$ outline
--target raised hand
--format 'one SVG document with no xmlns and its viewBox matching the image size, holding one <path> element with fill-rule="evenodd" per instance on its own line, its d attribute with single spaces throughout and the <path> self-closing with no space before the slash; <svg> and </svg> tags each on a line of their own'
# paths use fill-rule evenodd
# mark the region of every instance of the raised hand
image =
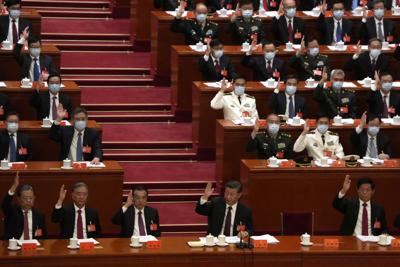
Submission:
<svg viewBox="0 0 400 267">
<path fill-rule="evenodd" d="M 306 49 L 305 44 L 304 37 L 303 35 L 301 42 L 300 50 L 299 48 L 296 52 L 297 57 L 298 56 L 303 55 L 306 53 Z"/>
<path fill-rule="evenodd" d="M 67 191 L 65 188 L 65 185 L 63 184 L 60 189 L 59 193 L 59 197 L 57 202 L 57 206 L 58 205 L 62 206 L 63 202 L 65 199 Z"/>
<path fill-rule="evenodd" d="M 323 70 L 321 78 L 320 83 L 323 83 L 327 81 L 328 79 L 328 74 L 325 66 L 323 69 Z"/>
<path fill-rule="evenodd" d="M 129 208 L 132 204 L 133 206 L 133 192 L 132 190 L 128 193 L 127 200 L 124 205 L 125 208 Z"/>
<path fill-rule="evenodd" d="M 345 178 L 342 189 L 341 188 L 341 192 L 343 195 L 347 193 L 347 192 L 350 188 L 351 184 L 351 179 L 350 175 L 346 175 Z"/>
<path fill-rule="evenodd" d="M 236 6 L 235 12 L 232 14 L 231 18 L 231 22 L 234 22 L 237 18 L 237 17 L 241 16 L 241 12 L 239 2 Z"/>
<path fill-rule="evenodd" d="M 64 117 L 66 117 L 66 115 L 67 111 L 66 111 L 61 103 L 60 103 L 57 108 L 57 121 L 60 122 L 61 122 Z"/>
<path fill-rule="evenodd" d="M 362 47 L 360 43 L 360 40 L 359 40 L 356 45 L 356 55 L 359 56 L 362 52 Z"/>
<path fill-rule="evenodd" d="M 304 135 L 308 134 L 310 130 L 309 121 L 308 119 L 307 119 L 304 124 L 302 133 L 300 134 Z"/>
<path fill-rule="evenodd" d="M 223 93 L 225 93 L 227 89 L 227 82 L 225 78 L 226 77 L 224 77 L 221 82 L 221 87 L 220 91 Z"/>
<path fill-rule="evenodd" d="M 10 189 L 9 191 L 12 193 L 16 193 L 15 192 L 19 185 L 19 172 L 17 172 L 13 182 L 13 184 Z"/>
<path fill-rule="evenodd" d="M 362 19 L 365 20 L 368 18 L 368 11 L 366 7 L 366 5 L 363 5 L 362 9 L 363 15 Z"/>
<path fill-rule="evenodd" d="M 211 49 L 210 42 L 206 42 L 207 50 L 206 48 L 205 54 L 206 56 L 210 56 L 211 52 Z"/>
<path fill-rule="evenodd" d="M 325 15 L 327 9 L 327 5 L 326 0 L 323 0 L 323 1 L 320 7 L 321 11 L 321 13 Z"/>
<path fill-rule="evenodd" d="M 29 36 L 29 26 L 27 26 L 20 35 L 20 39 L 28 40 Z"/>
<path fill-rule="evenodd" d="M 366 126 L 367 122 L 367 111 L 365 111 L 362 115 L 360 120 L 360 124 L 359 126 L 363 128 Z"/>
<path fill-rule="evenodd" d="M 284 10 L 283 1 L 281 1 L 279 7 L 278 11 L 278 15 L 280 16 L 284 14 Z"/>
<path fill-rule="evenodd" d="M 214 188 L 212 186 L 212 182 L 208 182 L 206 188 L 205 187 L 204 193 L 202 197 L 203 200 L 208 200 L 211 195 L 213 194 L 214 190 Z"/>
</svg>

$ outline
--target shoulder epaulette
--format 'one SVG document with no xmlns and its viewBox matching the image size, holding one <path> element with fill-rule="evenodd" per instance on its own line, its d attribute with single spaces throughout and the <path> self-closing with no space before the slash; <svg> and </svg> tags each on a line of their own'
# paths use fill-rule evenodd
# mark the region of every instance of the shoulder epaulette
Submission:
<svg viewBox="0 0 400 267">
<path fill-rule="evenodd" d="M 333 132 L 329 131 L 327 132 L 331 135 L 339 136 L 338 135 L 338 133 Z"/>
</svg>

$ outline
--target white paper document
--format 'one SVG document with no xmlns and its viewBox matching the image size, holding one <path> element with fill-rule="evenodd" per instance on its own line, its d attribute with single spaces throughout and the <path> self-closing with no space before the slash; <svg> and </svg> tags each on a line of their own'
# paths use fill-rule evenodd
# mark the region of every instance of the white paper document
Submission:
<svg viewBox="0 0 400 267">
<path fill-rule="evenodd" d="M 78 245 L 80 245 L 80 243 L 92 242 L 95 246 L 96 245 L 100 244 L 98 241 L 93 238 L 88 238 L 86 239 L 78 239 Z"/>
<path fill-rule="evenodd" d="M 139 238 L 139 242 L 141 243 L 145 243 L 151 241 L 157 241 L 159 240 L 155 237 L 151 235 L 146 235 L 148 236 L 140 236 Z"/>
<path fill-rule="evenodd" d="M 0 82 L 0 87 L 6 87 L 6 84 L 4 82 Z"/>
<path fill-rule="evenodd" d="M 197 52 L 205 52 L 207 48 L 206 44 L 205 46 L 204 44 L 202 49 L 198 49 L 197 46 L 198 45 L 189 45 L 189 47 L 193 50 Z"/>
<path fill-rule="evenodd" d="M 280 242 L 280 241 L 273 236 L 269 235 L 270 234 L 266 234 L 264 235 L 256 236 L 252 236 L 251 239 L 256 240 L 267 240 L 268 244 L 276 244 Z"/>
<path fill-rule="evenodd" d="M 35 245 L 40 246 L 40 244 L 38 240 L 34 239 L 30 240 L 17 240 L 18 245 L 21 246 L 23 245 L 21 244 L 37 244 Z"/>
<path fill-rule="evenodd" d="M 176 17 L 176 11 L 166 11 L 166 13 L 174 17 Z M 186 11 L 184 11 L 182 17 L 186 17 L 188 12 Z"/>
<path fill-rule="evenodd" d="M 217 88 L 221 88 L 221 82 L 204 82 L 204 86 L 205 85 L 208 87 Z M 226 85 L 226 87 L 230 87 L 231 85 L 231 84 L 229 81 Z"/>
<path fill-rule="evenodd" d="M 357 239 L 358 239 L 363 242 L 379 242 L 379 236 L 367 236 L 357 235 Z M 392 236 L 388 236 L 388 240 L 391 242 L 392 239 L 396 239 Z"/>
</svg>

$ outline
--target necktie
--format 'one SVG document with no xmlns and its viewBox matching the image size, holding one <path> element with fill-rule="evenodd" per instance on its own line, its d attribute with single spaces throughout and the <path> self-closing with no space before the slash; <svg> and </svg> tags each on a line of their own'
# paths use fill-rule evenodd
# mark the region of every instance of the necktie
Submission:
<svg viewBox="0 0 400 267">
<path fill-rule="evenodd" d="M 376 59 L 372 59 L 371 61 L 371 65 L 372 71 L 374 71 L 376 66 Z"/>
<path fill-rule="evenodd" d="M 363 236 L 367 236 L 369 235 L 368 226 L 368 214 L 367 210 L 366 206 L 367 208 L 367 203 L 363 203 L 362 221 L 362 234 Z"/>
<path fill-rule="evenodd" d="M 16 135 L 12 134 L 10 136 L 9 146 L 10 154 L 10 162 L 16 162 L 16 146 L 14 138 L 14 136 Z"/>
<path fill-rule="evenodd" d="M 267 62 L 267 71 L 268 73 L 272 73 L 272 67 L 271 62 L 269 59 Z"/>
<path fill-rule="evenodd" d="M 57 119 L 57 108 L 56 101 L 57 97 L 53 97 L 52 100 L 52 119 L 55 120 Z"/>
<path fill-rule="evenodd" d="M 229 206 L 228 209 L 225 219 L 224 234 L 226 236 L 231 236 L 231 220 L 232 216 L 231 211 L 232 213 L 232 207 Z"/>
<path fill-rule="evenodd" d="M 340 22 L 337 22 L 336 35 L 336 42 L 337 42 L 341 41 L 342 37 L 342 30 Z"/>
<path fill-rule="evenodd" d="M 289 99 L 289 105 L 288 110 L 289 108 L 288 112 L 289 110 L 289 118 L 291 118 L 295 117 L 295 113 L 293 101 L 293 96 L 290 96 Z"/>
<path fill-rule="evenodd" d="M 77 237 L 78 239 L 82 239 L 84 238 L 83 233 L 83 225 L 82 214 L 82 210 L 80 209 L 78 209 L 77 227 Z"/>
<path fill-rule="evenodd" d="M 39 80 L 40 72 L 38 62 L 37 63 L 38 59 L 36 58 L 34 58 L 34 64 L 33 75 L 34 81 L 38 81 Z"/>
<path fill-rule="evenodd" d="M 241 105 L 241 96 L 238 96 L 238 100 Z"/>
<path fill-rule="evenodd" d="M 218 60 L 213 61 L 215 62 L 215 69 L 218 77 L 221 73 L 221 68 Z"/>
<path fill-rule="evenodd" d="M 28 240 L 30 239 L 29 230 L 28 213 L 28 211 L 24 211 L 24 230 L 23 232 L 24 240 Z"/>
<path fill-rule="evenodd" d="M 80 132 L 79 131 L 78 136 L 76 152 L 76 161 L 81 161 L 83 160 L 82 145 L 82 133 Z"/>
<path fill-rule="evenodd" d="M 323 147 L 325 144 L 325 137 L 326 136 L 322 135 L 321 136 Z"/>
<path fill-rule="evenodd" d="M 293 43 L 293 32 L 292 21 L 290 20 L 288 20 L 288 41 L 292 43 Z"/>
<path fill-rule="evenodd" d="M 382 41 L 384 40 L 384 38 L 382 30 L 382 22 L 378 22 L 378 29 L 377 38 Z"/>
<path fill-rule="evenodd" d="M 268 5 L 267 0 L 263 0 L 263 9 L 266 11 L 268 11 Z"/>
<path fill-rule="evenodd" d="M 358 6 L 358 0 L 353 0 L 352 3 L 352 10 L 355 10 Z"/>
<path fill-rule="evenodd" d="M 140 236 L 145 236 L 146 234 L 144 225 L 143 220 L 142 213 L 140 210 L 138 213 L 138 220 L 139 232 Z"/>
<path fill-rule="evenodd" d="M 369 140 L 369 157 L 372 158 L 377 158 L 378 156 L 377 148 L 374 142 L 374 137 L 370 137 Z"/>
<path fill-rule="evenodd" d="M 16 24 L 16 20 L 14 18 L 12 21 L 12 30 L 13 40 L 13 44 L 16 44 L 18 41 L 18 33 Z"/>
<path fill-rule="evenodd" d="M 388 109 L 387 100 L 387 96 L 384 96 L 383 99 L 383 112 L 382 114 L 384 118 L 388 118 L 389 116 Z"/>
</svg>

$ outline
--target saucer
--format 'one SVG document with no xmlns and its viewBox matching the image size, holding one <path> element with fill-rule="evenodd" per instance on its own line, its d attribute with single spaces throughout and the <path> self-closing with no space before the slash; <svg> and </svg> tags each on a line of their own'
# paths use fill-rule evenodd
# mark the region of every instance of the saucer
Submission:
<svg viewBox="0 0 400 267">
<path fill-rule="evenodd" d="M 67 167 L 61 166 L 60 168 L 64 170 L 68 170 L 73 169 L 72 165 L 71 167 Z"/>
<path fill-rule="evenodd" d="M 21 247 L 18 247 L 18 246 L 14 248 L 8 247 L 7 246 L 8 250 L 14 251 L 17 251 L 21 249 Z"/>
<path fill-rule="evenodd" d="M 305 85 L 305 88 L 312 89 L 316 87 L 316 85 L 311 86 L 307 85 Z"/>
<path fill-rule="evenodd" d="M 131 242 L 130 247 L 136 248 L 140 248 L 143 247 L 143 244 L 135 245 L 134 246 Z"/>
<path fill-rule="evenodd" d="M 52 125 L 47 125 L 49 126 L 45 125 L 43 125 L 42 123 L 41 128 L 51 128 Z"/>
<path fill-rule="evenodd" d="M 0 170 L 10 170 L 12 168 L 8 167 L 6 168 L 0 167 Z"/>
<path fill-rule="evenodd" d="M 378 242 L 377 242 L 378 245 L 383 246 L 389 246 L 392 244 L 389 242 L 384 243 Z"/>
<path fill-rule="evenodd" d="M 283 51 L 288 52 L 293 52 L 296 50 L 292 48 L 293 49 L 289 49 L 285 48 L 284 50 L 283 48 Z"/>
<path fill-rule="evenodd" d="M 341 123 L 332 123 L 333 126 L 342 126 L 345 124 Z"/>
<path fill-rule="evenodd" d="M 363 167 L 371 167 L 374 165 L 370 163 L 371 164 L 367 164 L 363 163 L 360 165 Z"/>
<path fill-rule="evenodd" d="M 79 249 L 79 246 L 74 246 L 68 245 L 67 248 L 70 249 Z"/>
<path fill-rule="evenodd" d="M 272 164 L 274 165 L 268 164 L 267 167 L 274 168 L 279 168 L 279 164 Z"/>
<path fill-rule="evenodd" d="M 206 242 L 205 246 L 209 247 L 213 247 L 217 244 L 207 244 Z"/>
<path fill-rule="evenodd" d="M 221 247 L 225 247 L 229 245 L 229 244 L 225 242 L 224 244 L 215 243 L 217 244 L 217 246 Z"/>
<path fill-rule="evenodd" d="M 31 85 L 25 86 L 21 85 L 20 87 L 25 89 L 29 89 L 33 87 Z"/>
<path fill-rule="evenodd" d="M 302 242 L 299 243 L 303 246 L 312 246 L 313 244 L 313 242 L 306 243 Z"/>
</svg>

